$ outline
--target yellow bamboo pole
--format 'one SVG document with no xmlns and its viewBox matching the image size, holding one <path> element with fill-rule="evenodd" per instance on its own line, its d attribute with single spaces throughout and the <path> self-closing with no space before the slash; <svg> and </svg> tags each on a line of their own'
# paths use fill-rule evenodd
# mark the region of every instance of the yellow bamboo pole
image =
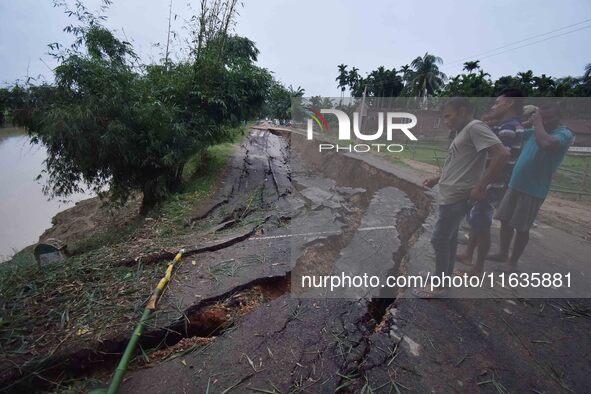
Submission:
<svg viewBox="0 0 591 394">
<path fill-rule="evenodd" d="M 170 281 L 176 263 L 180 262 L 185 251 L 183 248 L 177 254 L 171 263 L 168 264 L 165 274 L 160 280 L 145 308 L 141 318 L 132 335 L 128 344 L 116 369 L 115 373 L 107 391 L 108 394 L 116 394 L 122 381 L 130 361 L 135 352 L 136 347 L 140 337 L 141 337 L 145 324 L 149 319 L 152 312 L 156 309 L 161 296 L 164 290 Z"/>
</svg>

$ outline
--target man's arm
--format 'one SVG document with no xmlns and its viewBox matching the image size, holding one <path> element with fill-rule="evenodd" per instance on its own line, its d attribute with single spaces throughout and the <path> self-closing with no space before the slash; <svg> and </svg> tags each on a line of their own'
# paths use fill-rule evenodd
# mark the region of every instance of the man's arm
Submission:
<svg viewBox="0 0 591 394">
<path fill-rule="evenodd" d="M 470 201 L 477 201 L 486 198 L 486 192 L 487 186 L 497 178 L 501 173 L 510 157 L 510 151 L 501 143 L 490 146 L 486 150 L 490 158 L 489 165 L 480 179 L 477 185 L 470 191 Z"/>
<path fill-rule="evenodd" d="M 538 146 L 542 149 L 547 150 L 545 149 L 551 150 L 559 148 L 561 144 L 560 140 L 549 135 L 545 129 L 539 112 L 536 112 L 532 117 L 532 124 L 534 128 L 534 133 Z"/>
</svg>

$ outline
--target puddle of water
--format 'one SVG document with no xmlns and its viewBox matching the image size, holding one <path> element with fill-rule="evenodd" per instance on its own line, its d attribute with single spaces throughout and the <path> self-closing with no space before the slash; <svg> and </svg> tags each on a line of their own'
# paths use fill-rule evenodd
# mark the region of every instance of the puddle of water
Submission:
<svg viewBox="0 0 591 394">
<path fill-rule="evenodd" d="M 45 229 L 51 227 L 51 220 L 54 215 L 61 211 L 74 205 L 76 202 L 92 196 L 92 194 L 77 194 L 68 198 L 68 202 L 61 202 L 57 199 L 50 200 L 42 193 L 43 180 L 35 181 L 43 167 L 43 162 L 47 156 L 45 148 L 40 145 L 32 145 L 29 138 L 23 129 L 10 128 L 12 129 L 0 129 L 0 261 L 6 260 L 17 251 L 36 242 Z"/>
</svg>

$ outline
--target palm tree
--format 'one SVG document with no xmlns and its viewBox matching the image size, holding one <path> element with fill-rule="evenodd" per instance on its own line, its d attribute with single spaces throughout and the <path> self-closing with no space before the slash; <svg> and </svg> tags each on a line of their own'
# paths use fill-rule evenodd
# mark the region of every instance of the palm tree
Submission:
<svg viewBox="0 0 591 394">
<path fill-rule="evenodd" d="M 591 63 L 590 63 L 585 66 L 585 72 L 583 76 L 582 81 L 585 87 L 587 96 L 591 96 Z"/>
<path fill-rule="evenodd" d="M 583 78 L 585 81 L 589 80 L 591 76 L 591 63 L 590 63 L 585 66 L 585 72 Z"/>
<path fill-rule="evenodd" d="M 308 98 L 307 107 L 308 107 L 314 111 L 318 111 L 322 108 L 322 104 L 323 98 L 320 96 L 312 96 L 309 100 Z"/>
<path fill-rule="evenodd" d="M 412 71 L 409 65 L 407 64 L 402 66 L 401 65 L 400 71 L 402 74 L 402 79 L 405 85 L 409 81 Z"/>
<path fill-rule="evenodd" d="M 549 77 L 543 74 L 539 77 L 533 77 L 533 84 L 537 95 L 542 96 L 551 96 L 554 92 L 555 82 L 553 78 Z"/>
<path fill-rule="evenodd" d="M 529 70 L 525 72 L 518 72 L 517 75 L 518 78 L 520 83 L 521 89 L 524 93 L 528 95 L 531 93 L 533 80 L 533 70 Z"/>
<path fill-rule="evenodd" d="M 394 97 L 398 96 L 404 87 L 403 82 L 403 78 L 399 75 L 401 71 L 397 71 L 394 67 L 392 70 L 387 71 L 387 78 L 384 86 L 385 92 L 386 97 Z"/>
<path fill-rule="evenodd" d="M 362 89 L 360 85 L 361 79 L 359 74 L 358 73 L 359 69 L 355 67 L 353 67 L 349 73 L 348 76 L 348 81 L 347 81 L 350 89 L 354 97 L 360 97 Z"/>
<path fill-rule="evenodd" d="M 569 76 L 565 77 L 556 79 L 555 83 L 554 96 L 561 97 L 572 97 L 581 96 L 581 79 L 576 77 Z"/>
<path fill-rule="evenodd" d="M 384 66 L 379 66 L 378 68 L 370 73 L 368 77 L 370 87 L 371 96 L 378 97 L 378 101 L 375 104 L 377 108 L 381 108 L 382 103 L 381 101 L 385 94 L 385 86 L 388 82 L 389 72 Z"/>
<path fill-rule="evenodd" d="M 466 70 L 469 74 L 473 72 L 472 71 L 476 70 L 480 68 L 479 63 L 480 61 L 478 60 L 474 60 L 476 61 L 468 61 L 464 63 L 463 71 L 464 70 Z"/>
<path fill-rule="evenodd" d="M 490 77 L 490 74 L 486 72 L 485 72 L 482 70 L 480 70 L 478 74 L 480 78 L 484 79 L 486 77 Z"/>
<path fill-rule="evenodd" d="M 379 96 L 379 97 L 383 96 L 383 91 L 384 85 L 386 78 L 386 71 L 384 66 L 380 66 L 369 74 L 368 78 L 371 82 L 372 88 L 371 90 L 374 96 Z"/>
<path fill-rule="evenodd" d="M 418 57 L 412 61 L 411 66 L 413 70 L 410 82 L 411 90 L 412 93 L 420 97 L 426 97 L 431 96 L 442 87 L 447 78 L 445 74 L 440 71 L 438 65 L 443 64 L 443 60 L 441 58 L 428 53 L 427 53 L 422 57 Z"/>
<path fill-rule="evenodd" d="M 300 86 L 299 86 L 295 89 L 291 86 L 293 85 L 289 85 L 288 90 L 290 97 L 302 97 L 305 93 L 305 89 Z"/>
<path fill-rule="evenodd" d="M 338 83 L 337 87 L 341 89 L 341 99 L 343 98 L 344 94 L 344 92 L 348 83 L 348 75 L 347 68 L 348 66 L 344 64 L 339 64 L 338 67 L 339 74 L 335 80 L 339 82 Z"/>
<path fill-rule="evenodd" d="M 412 70 L 408 64 L 407 64 L 400 67 L 400 73 L 402 74 L 401 83 L 402 81 L 402 86 L 401 91 L 405 91 L 405 93 L 408 89 L 408 87 L 407 87 L 409 83 L 412 78 Z"/>
</svg>

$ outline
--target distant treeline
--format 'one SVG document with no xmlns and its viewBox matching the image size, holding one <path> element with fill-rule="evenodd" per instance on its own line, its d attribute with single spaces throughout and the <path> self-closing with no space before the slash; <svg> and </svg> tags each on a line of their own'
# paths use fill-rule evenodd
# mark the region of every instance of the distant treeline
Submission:
<svg viewBox="0 0 591 394">
<path fill-rule="evenodd" d="M 581 76 L 571 76 L 556 78 L 544 74 L 537 76 L 530 70 L 492 80 L 489 74 L 481 69 L 478 60 L 465 62 L 463 68 L 465 72 L 450 78 L 439 69 L 443 62 L 440 57 L 427 53 L 413 60 L 410 65 L 405 65 L 398 68 L 387 69 L 381 66 L 363 76 L 359 74 L 359 69 L 342 64 L 338 65 L 337 86 L 343 94 L 348 90 L 353 97 L 361 97 L 365 91 L 366 96 L 385 97 L 410 96 L 415 97 L 459 96 L 470 97 L 491 97 L 507 88 L 518 88 L 526 95 L 532 97 L 591 97 L 591 63 L 586 65 Z"/>
</svg>

